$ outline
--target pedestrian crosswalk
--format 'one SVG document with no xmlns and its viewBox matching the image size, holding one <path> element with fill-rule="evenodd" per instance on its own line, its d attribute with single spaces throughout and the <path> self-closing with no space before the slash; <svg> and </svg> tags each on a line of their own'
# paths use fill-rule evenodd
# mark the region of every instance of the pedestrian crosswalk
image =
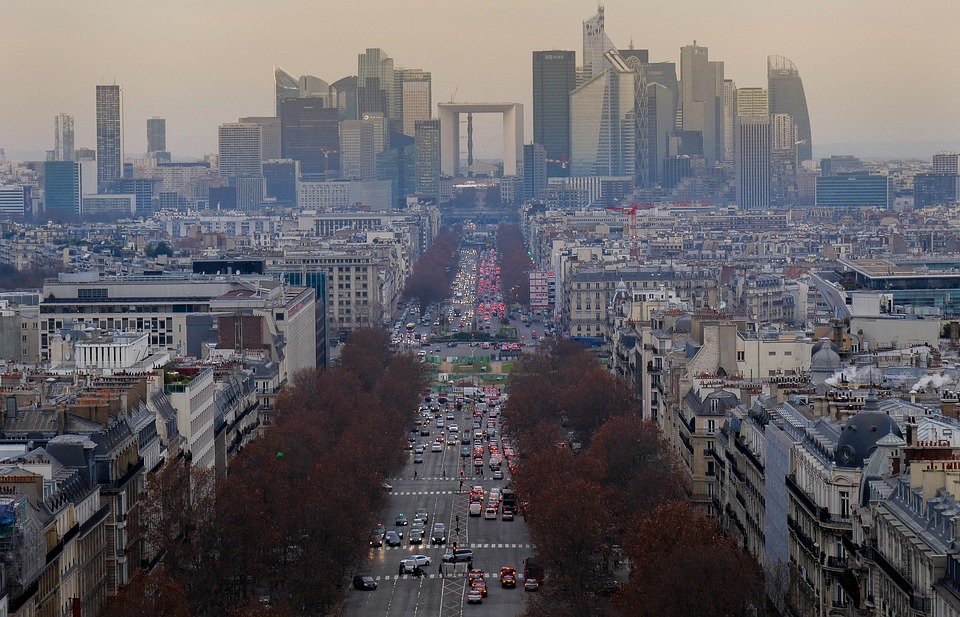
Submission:
<svg viewBox="0 0 960 617">
<path fill-rule="evenodd" d="M 514 543 L 471 543 L 461 545 L 460 548 L 483 549 L 534 549 L 534 544 Z M 412 546 L 382 547 L 382 550 L 400 550 L 408 552 L 420 551 L 425 552 L 438 550 L 445 552 L 448 548 L 444 546 L 436 546 L 424 545 L 422 546 Z"/>
<path fill-rule="evenodd" d="M 392 495 L 403 496 L 410 496 L 433 495 L 450 495 L 457 492 L 453 490 L 440 490 L 438 491 L 393 491 Z"/>
<path fill-rule="evenodd" d="M 412 579 L 416 579 L 417 577 L 411 574 L 404 574 L 402 575 L 386 575 L 372 577 L 378 581 L 391 581 Z M 441 575 L 434 573 L 428 574 L 424 573 L 421 578 L 434 579 L 441 579 L 446 578 L 451 579 L 464 578 L 466 574 L 451 574 Z M 500 575 L 499 572 L 492 572 L 490 573 L 485 573 L 484 578 L 487 579 L 499 579 Z"/>
</svg>

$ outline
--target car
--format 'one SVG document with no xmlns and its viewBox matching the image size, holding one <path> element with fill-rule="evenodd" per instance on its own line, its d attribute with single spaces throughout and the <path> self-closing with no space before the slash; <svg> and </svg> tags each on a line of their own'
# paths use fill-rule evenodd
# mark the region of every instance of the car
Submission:
<svg viewBox="0 0 960 617">
<path fill-rule="evenodd" d="M 393 486 L 388 483 L 385 481 L 381 484 L 381 488 L 384 490 L 389 491 L 393 490 Z"/>
<path fill-rule="evenodd" d="M 408 524 L 408 520 L 405 515 L 406 514 L 401 513 L 399 514 L 398 514 L 395 520 L 395 524 L 398 526 L 404 526 Z"/>
<path fill-rule="evenodd" d="M 497 509 L 493 507 L 488 507 L 484 510 L 484 514 L 483 518 L 486 520 L 496 520 L 497 516 Z"/>
<path fill-rule="evenodd" d="M 524 583 L 524 587 L 525 591 L 537 591 L 539 587 L 539 581 L 535 578 L 527 578 Z"/>
<path fill-rule="evenodd" d="M 460 456 L 464 458 L 468 458 L 471 454 L 470 448 L 466 446 L 462 446 L 464 447 L 461 447 Z"/>
<path fill-rule="evenodd" d="M 500 569 L 500 577 L 502 578 L 506 576 L 516 576 L 516 569 L 511 566 L 502 566 Z"/>
<path fill-rule="evenodd" d="M 429 428 L 423 427 L 420 431 L 420 435 L 423 436 L 429 436 L 430 432 Z"/>
<path fill-rule="evenodd" d="M 380 548 L 383 544 L 383 536 L 379 533 L 372 533 L 370 537 L 369 543 L 372 548 Z"/>
<path fill-rule="evenodd" d="M 500 480 L 504 479 L 504 475 L 502 471 L 500 469 L 496 469 L 493 473 L 493 476 L 492 476 L 494 480 Z"/>
<path fill-rule="evenodd" d="M 477 569 L 473 569 L 468 572 L 468 583 L 472 586 L 477 580 L 481 580 L 485 578 L 485 574 L 483 570 Z"/>
<path fill-rule="evenodd" d="M 488 595 L 488 590 L 487 585 L 485 579 L 482 578 L 475 581 L 472 586 L 473 590 L 480 591 L 483 598 Z"/>
<path fill-rule="evenodd" d="M 353 577 L 353 587 L 358 590 L 377 590 L 377 583 L 370 575 L 357 575 Z"/>
<path fill-rule="evenodd" d="M 396 547 L 400 546 L 401 542 L 401 535 L 397 532 L 393 530 L 386 532 L 385 539 L 386 545 L 390 547 Z"/>
<path fill-rule="evenodd" d="M 432 561 L 431 557 L 426 555 L 420 554 L 415 554 L 407 558 L 406 561 L 411 561 L 418 565 L 422 567 L 431 565 Z"/>
<path fill-rule="evenodd" d="M 414 449 L 414 454 L 423 454 L 425 448 L 421 445 L 417 445 Z"/>
<path fill-rule="evenodd" d="M 434 452 L 440 452 L 444 449 L 442 444 L 438 442 L 434 442 L 431 447 L 431 451 Z"/>
<path fill-rule="evenodd" d="M 416 544 L 420 545 L 423 541 L 424 530 L 421 528 L 414 528 L 409 532 L 408 541 L 410 545 Z"/>
<path fill-rule="evenodd" d="M 467 604 L 478 604 L 482 603 L 483 599 L 482 592 L 474 589 L 470 591 L 467 595 Z"/>
<path fill-rule="evenodd" d="M 510 521 L 514 520 L 514 514 L 512 510 L 504 509 L 501 515 L 501 520 L 506 521 Z"/>
<path fill-rule="evenodd" d="M 448 342 L 447 341 L 446 347 L 449 348 L 455 348 L 457 347 L 457 343 L 452 341 Z"/>
<path fill-rule="evenodd" d="M 482 505 L 478 502 L 474 502 L 469 505 L 469 516 L 480 516 L 482 512 Z"/>
<path fill-rule="evenodd" d="M 439 522 L 434 525 L 433 531 L 431 535 L 431 539 L 432 543 L 437 544 L 443 544 L 446 542 L 446 538 L 445 525 Z"/>
<path fill-rule="evenodd" d="M 442 561 L 447 563 L 468 562 L 468 563 L 473 561 L 473 549 L 459 549 L 453 550 L 451 549 L 442 555 Z"/>
<path fill-rule="evenodd" d="M 416 464 L 422 464 L 424 460 L 422 454 L 416 454 L 413 461 Z"/>
</svg>

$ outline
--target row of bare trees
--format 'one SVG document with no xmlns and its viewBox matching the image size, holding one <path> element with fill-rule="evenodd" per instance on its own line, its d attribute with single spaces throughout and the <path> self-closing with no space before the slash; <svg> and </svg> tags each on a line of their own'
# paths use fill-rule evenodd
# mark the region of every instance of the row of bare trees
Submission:
<svg viewBox="0 0 960 617">
<path fill-rule="evenodd" d="M 403 434 L 412 421 L 425 380 L 422 365 L 409 354 L 391 355 L 388 335 L 376 329 L 356 330 L 343 350 L 340 366 L 325 370 L 304 370 L 278 396 L 273 424 L 231 463 L 227 477 L 215 483 L 209 471 L 195 468 L 182 461 L 170 461 L 150 481 L 132 523 L 132 532 L 158 553 L 159 565 L 139 573 L 108 608 L 108 616 L 268 615 L 317 615 L 329 613 L 343 599 L 349 579 L 364 555 L 375 515 L 385 504 L 384 480 L 403 463 Z"/>
<path fill-rule="evenodd" d="M 523 455 L 513 477 L 537 551 L 537 558 L 546 568 L 548 581 L 526 611 L 527 617 L 608 614 L 667 617 L 692 615 L 726 617 L 763 613 L 763 582 L 755 562 L 717 524 L 687 502 L 687 481 L 681 462 L 656 424 L 640 419 L 632 395 L 623 381 L 600 367 L 595 357 L 574 342 L 558 341 L 543 347 L 537 355 L 523 357 L 511 374 L 510 395 L 505 411 L 509 431 Z M 608 602 L 603 595 L 614 590 L 617 578 L 624 583 Z M 582 444 L 577 455 L 571 445 Z"/>
<path fill-rule="evenodd" d="M 451 285 L 456 275 L 459 258 L 459 233 L 448 228 L 437 235 L 431 248 L 420 257 L 406 282 L 403 294 L 405 300 L 417 298 L 422 308 L 451 296 Z"/>
<path fill-rule="evenodd" d="M 531 258 L 526 248 L 520 227 L 516 224 L 505 224 L 499 226 L 497 233 L 497 244 L 501 265 L 501 281 L 505 299 L 508 304 L 529 304 L 529 272 L 532 268 Z"/>
</svg>

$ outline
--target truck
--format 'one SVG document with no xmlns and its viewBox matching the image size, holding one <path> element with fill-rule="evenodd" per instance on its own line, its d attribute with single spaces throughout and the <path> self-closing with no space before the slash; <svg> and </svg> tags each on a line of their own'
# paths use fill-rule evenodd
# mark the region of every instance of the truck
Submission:
<svg viewBox="0 0 960 617">
<path fill-rule="evenodd" d="M 514 490 L 510 488 L 504 488 L 501 492 L 502 507 L 504 512 L 509 511 L 514 514 L 516 514 L 517 507 L 516 494 Z"/>
<path fill-rule="evenodd" d="M 536 579 L 542 586 L 544 579 L 544 568 L 531 557 L 524 560 L 524 579 Z"/>
</svg>

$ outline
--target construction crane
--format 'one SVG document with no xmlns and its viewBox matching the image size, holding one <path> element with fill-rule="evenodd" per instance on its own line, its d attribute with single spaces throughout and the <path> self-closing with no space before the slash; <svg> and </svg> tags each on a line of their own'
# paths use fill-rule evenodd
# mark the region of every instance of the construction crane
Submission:
<svg viewBox="0 0 960 617">
<path fill-rule="evenodd" d="M 631 204 L 628 206 L 608 206 L 606 210 L 612 210 L 629 216 L 630 250 L 630 260 L 635 262 L 639 253 L 637 249 L 637 210 L 641 208 L 636 204 Z M 645 203 L 643 210 L 650 210 Z"/>
<path fill-rule="evenodd" d="M 551 159 L 547 158 L 546 161 L 548 163 L 555 163 L 560 165 L 562 169 L 566 170 L 569 163 L 569 159 L 568 159 L 566 154 L 563 154 L 560 159 Z"/>
<path fill-rule="evenodd" d="M 322 152 L 324 159 L 324 180 L 328 180 L 329 156 L 331 154 L 339 154 L 339 151 L 334 149 L 320 148 L 320 152 Z"/>
</svg>

